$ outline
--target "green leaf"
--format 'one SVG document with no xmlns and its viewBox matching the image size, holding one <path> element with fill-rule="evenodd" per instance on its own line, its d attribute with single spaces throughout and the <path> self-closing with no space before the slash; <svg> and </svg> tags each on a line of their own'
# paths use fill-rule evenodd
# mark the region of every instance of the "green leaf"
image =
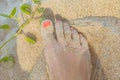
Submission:
<svg viewBox="0 0 120 80">
<path fill-rule="evenodd" d="M 33 0 L 34 3 L 37 4 L 41 3 L 41 0 Z"/>
<path fill-rule="evenodd" d="M 0 63 L 3 62 L 10 62 L 8 61 L 14 62 L 14 61 L 13 57 L 9 56 L 6 56 L 0 59 Z"/>
<path fill-rule="evenodd" d="M 0 14 L 0 16 L 8 18 L 11 18 L 11 16 L 4 14 Z"/>
<path fill-rule="evenodd" d="M 23 5 L 22 3 L 21 10 L 22 12 L 29 15 L 31 14 L 31 6 L 28 4 L 24 3 Z"/>
<path fill-rule="evenodd" d="M 10 15 L 12 18 L 16 13 L 16 6 L 12 11 Z"/>
<path fill-rule="evenodd" d="M 35 44 L 37 42 L 31 38 L 26 36 L 25 39 L 28 43 L 33 44 Z"/>
<path fill-rule="evenodd" d="M 40 13 L 44 12 L 45 9 L 42 7 L 38 9 L 39 14 Z"/>
<path fill-rule="evenodd" d="M 6 24 L 5 24 L 1 26 L 0 25 L 0 29 L 5 29 L 9 30 L 10 28 L 10 26 Z"/>
</svg>

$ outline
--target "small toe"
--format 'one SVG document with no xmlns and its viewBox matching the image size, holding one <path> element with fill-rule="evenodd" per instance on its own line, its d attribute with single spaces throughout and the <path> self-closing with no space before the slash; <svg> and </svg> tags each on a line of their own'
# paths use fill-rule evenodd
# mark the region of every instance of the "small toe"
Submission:
<svg viewBox="0 0 120 80">
<path fill-rule="evenodd" d="M 79 47 L 80 45 L 80 38 L 79 34 L 77 30 L 73 28 L 71 28 L 72 35 L 72 39 L 73 43 L 72 41 L 74 47 Z"/>
<path fill-rule="evenodd" d="M 72 40 L 71 35 L 70 25 L 66 22 L 62 25 L 64 25 L 64 33 L 66 42 L 68 45 L 71 41 Z"/>
<path fill-rule="evenodd" d="M 86 49 L 88 49 L 88 43 L 85 37 L 81 34 L 80 35 L 80 41 L 82 42 L 80 42 L 83 48 L 84 47 Z"/>
<path fill-rule="evenodd" d="M 47 41 L 52 40 L 50 39 L 54 38 L 53 34 L 54 30 L 53 23 L 49 20 L 44 20 L 41 24 L 42 28 L 41 26 L 41 34 L 44 40 Z"/>
<path fill-rule="evenodd" d="M 55 25 L 56 37 L 59 43 L 60 42 L 64 42 L 64 36 L 63 29 L 63 25 L 62 21 L 58 20 L 56 20 Z"/>
</svg>

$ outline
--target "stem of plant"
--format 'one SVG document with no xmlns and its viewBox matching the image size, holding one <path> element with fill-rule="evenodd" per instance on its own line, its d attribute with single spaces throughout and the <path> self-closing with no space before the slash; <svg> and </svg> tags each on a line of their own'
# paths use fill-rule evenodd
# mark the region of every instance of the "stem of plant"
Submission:
<svg viewBox="0 0 120 80">
<path fill-rule="evenodd" d="M 40 4 L 38 4 L 38 5 L 33 13 L 30 18 L 31 19 L 27 19 L 20 27 L 16 33 L 16 34 L 15 34 L 9 39 L 0 46 L 0 50 L 1 49 L 9 42 L 15 38 L 16 38 L 17 35 L 19 35 L 22 30 L 26 25 L 30 23 L 30 22 L 34 17 L 34 16 L 37 11 L 37 10 L 40 6 Z"/>
<path fill-rule="evenodd" d="M 5 45 L 16 37 L 16 35 L 13 35 L 10 39 L 3 43 L 0 47 L 1 50 Z"/>
</svg>

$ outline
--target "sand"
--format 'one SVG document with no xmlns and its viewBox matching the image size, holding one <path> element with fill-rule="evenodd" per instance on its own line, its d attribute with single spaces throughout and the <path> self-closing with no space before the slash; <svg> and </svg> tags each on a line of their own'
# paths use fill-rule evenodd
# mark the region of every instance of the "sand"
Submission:
<svg viewBox="0 0 120 80">
<path fill-rule="evenodd" d="M 84 24 L 74 25 L 74 27 L 75 27 L 86 36 L 87 39 L 90 46 L 91 53 L 92 59 L 93 68 L 92 69 L 92 75 L 91 80 L 119 80 L 120 78 L 120 52 L 119 48 L 120 46 L 120 37 L 119 39 L 120 34 L 119 31 L 120 33 L 119 21 L 118 24 L 115 24 L 112 22 L 110 22 L 114 24 L 112 26 L 104 27 L 108 25 L 102 25 L 100 24 L 93 21 L 92 23 L 86 25 L 86 22 L 81 22 Z M 12 69 L 8 69 L 0 68 L 0 76 L 2 80 L 14 80 L 12 79 L 19 80 L 48 80 L 48 76 L 46 67 L 45 58 L 43 54 L 42 55 L 43 49 L 43 47 L 42 38 L 40 34 L 40 28 L 39 19 L 36 19 L 34 20 L 24 28 L 24 32 L 27 33 L 31 33 L 36 36 L 37 40 L 37 43 L 33 45 L 32 45 L 28 43 L 24 40 L 23 34 L 20 34 L 16 39 L 16 47 L 17 47 L 16 51 L 16 55 L 13 56 L 16 57 L 16 67 L 15 65 Z M 79 18 L 90 16 L 111 16 L 119 18 L 120 16 L 120 1 L 118 0 L 47 0 L 41 5 L 46 8 L 50 8 L 53 12 L 55 14 L 59 14 L 63 17 L 68 18 L 66 19 L 73 20 Z M 6 76 L 1 76 L 4 74 Z M 118 25 L 116 27 L 114 25 L 116 25 Z M 115 28 L 115 32 L 113 29 Z M 13 47 L 14 50 L 13 51 L 16 49 Z M 40 15 L 35 15 L 38 16 Z"/>
</svg>

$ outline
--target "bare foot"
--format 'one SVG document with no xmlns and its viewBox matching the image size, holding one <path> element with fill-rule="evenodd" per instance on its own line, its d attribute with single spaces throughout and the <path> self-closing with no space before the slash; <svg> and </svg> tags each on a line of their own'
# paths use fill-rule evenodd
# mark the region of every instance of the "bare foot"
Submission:
<svg viewBox="0 0 120 80">
<path fill-rule="evenodd" d="M 83 35 L 78 33 L 77 30 L 73 29 L 74 28 L 70 29 L 70 25 L 67 22 L 63 23 L 62 21 L 58 20 L 55 22 L 55 28 L 53 25 L 51 21 L 50 20 L 46 20 L 42 22 L 42 24 L 41 33 L 43 38 L 44 44 L 44 52 L 48 66 L 49 76 L 50 80 L 90 80 L 90 54 L 87 41 Z"/>
</svg>

